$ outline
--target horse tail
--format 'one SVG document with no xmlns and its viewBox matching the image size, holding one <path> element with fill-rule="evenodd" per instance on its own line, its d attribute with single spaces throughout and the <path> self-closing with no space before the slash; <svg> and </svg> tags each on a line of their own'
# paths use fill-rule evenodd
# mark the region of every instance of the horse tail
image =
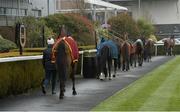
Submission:
<svg viewBox="0 0 180 112">
<path fill-rule="evenodd" d="M 126 42 L 125 47 L 125 52 L 126 60 L 128 60 L 129 52 L 128 44 Z"/>
</svg>

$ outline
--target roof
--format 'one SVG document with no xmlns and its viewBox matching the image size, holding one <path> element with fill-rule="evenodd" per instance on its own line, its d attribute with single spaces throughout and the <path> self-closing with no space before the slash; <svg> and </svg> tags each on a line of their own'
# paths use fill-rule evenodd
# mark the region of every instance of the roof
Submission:
<svg viewBox="0 0 180 112">
<path fill-rule="evenodd" d="M 114 8 L 114 9 L 127 11 L 128 9 L 125 7 L 124 7 L 117 5 L 107 2 L 100 0 L 85 0 L 85 3 L 88 3 L 101 6 L 108 8 Z"/>
</svg>

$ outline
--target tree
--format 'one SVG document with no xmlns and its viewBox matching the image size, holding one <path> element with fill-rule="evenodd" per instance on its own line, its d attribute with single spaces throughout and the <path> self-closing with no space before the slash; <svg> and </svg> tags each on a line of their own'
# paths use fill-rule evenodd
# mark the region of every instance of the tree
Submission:
<svg viewBox="0 0 180 112">
<path fill-rule="evenodd" d="M 90 45 L 94 44 L 94 35 L 93 37 L 94 28 L 92 22 L 85 17 L 79 14 L 76 14 L 70 13 L 68 14 L 59 14 L 51 15 L 45 18 L 46 23 L 48 27 L 52 28 L 54 33 L 56 33 L 56 36 L 59 35 L 60 31 L 59 27 L 63 25 L 65 25 L 67 29 L 68 33 L 70 33 L 73 37 L 74 38 L 77 40 L 79 45 L 87 45 L 92 44 Z"/>
<path fill-rule="evenodd" d="M 26 17 L 24 17 L 20 20 L 21 21 L 19 22 L 24 24 L 26 28 L 27 38 L 27 42 L 26 47 L 42 47 L 43 45 L 42 29 L 42 27 L 45 27 L 45 37 L 47 38 L 53 34 L 52 30 L 45 25 L 45 21 L 41 18 L 38 19 L 34 17 L 30 16 Z"/>
<path fill-rule="evenodd" d="M 126 36 L 128 33 L 128 37 L 131 39 L 137 38 L 139 34 L 139 32 L 136 22 L 132 17 L 125 13 L 121 13 L 123 14 L 119 14 L 118 16 L 113 17 L 108 20 L 108 22 L 111 26 L 111 29 L 112 33 L 115 32 L 114 35 L 118 36 L 119 37 L 124 39 L 124 41 Z"/>
<path fill-rule="evenodd" d="M 155 29 L 153 25 L 149 22 L 143 19 L 139 19 L 137 22 L 138 27 L 140 32 L 140 36 L 142 37 L 149 38 L 150 35 L 154 33 Z"/>
</svg>

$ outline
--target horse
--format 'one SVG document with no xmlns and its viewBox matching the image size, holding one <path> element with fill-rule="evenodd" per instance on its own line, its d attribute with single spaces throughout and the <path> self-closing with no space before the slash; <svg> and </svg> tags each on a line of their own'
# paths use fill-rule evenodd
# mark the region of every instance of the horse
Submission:
<svg viewBox="0 0 180 112">
<path fill-rule="evenodd" d="M 153 53 L 154 43 L 152 39 L 148 39 L 145 44 L 144 49 L 144 60 L 148 62 L 151 61 L 152 53 Z"/>
<path fill-rule="evenodd" d="M 134 67 L 136 67 L 135 62 L 135 53 L 136 49 L 135 45 L 131 42 L 129 42 L 130 44 L 130 64 L 132 67 L 134 62 Z"/>
<path fill-rule="evenodd" d="M 164 48 L 166 55 L 172 56 L 171 55 L 173 54 L 173 49 L 175 45 L 175 42 L 174 37 L 172 37 L 170 38 L 164 39 Z"/>
<path fill-rule="evenodd" d="M 98 74 L 99 74 L 98 76 L 100 80 L 101 80 L 105 79 L 102 77 L 104 76 L 103 73 L 105 74 L 105 78 L 107 77 L 107 73 L 108 73 L 109 79 L 110 80 L 112 79 L 111 74 L 112 60 L 114 60 L 114 72 L 113 77 L 116 77 L 117 60 L 118 58 L 118 49 L 115 43 L 111 40 L 108 40 L 104 42 L 99 44 L 97 55 L 98 64 L 99 70 Z M 106 68 L 108 65 L 108 69 Z"/>
<path fill-rule="evenodd" d="M 141 40 L 142 39 L 137 39 L 135 43 L 134 42 L 135 48 L 135 68 L 136 66 L 136 61 L 138 61 L 138 65 L 141 66 L 142 66 L 143 62 L 143 50 L 144 52 L 143 43 Z"/>
<path fill-rule="evenodd" d="M 113 38 L 113 42 L 116 44 L 118 51 L 118 58 L 116 60 L 118 61 L 115 61 L 114 66 L 115 71 L 118 69 L 116 68 L 121 69 L 121 45 L 123 41 L 123 40 L 117 37 L 115 38 Z"/>
<path fill-rule="evenodd" d="M 55 43 L 52 49 L 52 60 L 56 65 L 59 78 L 60 84 L 60 90 L 59 99 L 63 99 L 65 90 L 65 83 L 69 75 L 72 80 L 73 85 L 72 90 L 73 90 L 72 94 L 75 95 L 77 94 L 75 87 L 75 73 L 79 56 L 79 53 L 77 44 L 75 40 L 70 36 L 65 36 L 63 37 L 59 37 L 57 41 Z"/>
<path fill-rule="evenodd" d="M 125 41 L 122 43 L 121 49 L 122 63 L 122 71 L 126 71 L 124 70 L 128 71 L 130 68 L 129 63 L 130 65 L 130 53 L 131 47 L 129 42 Z"/>
</svg>

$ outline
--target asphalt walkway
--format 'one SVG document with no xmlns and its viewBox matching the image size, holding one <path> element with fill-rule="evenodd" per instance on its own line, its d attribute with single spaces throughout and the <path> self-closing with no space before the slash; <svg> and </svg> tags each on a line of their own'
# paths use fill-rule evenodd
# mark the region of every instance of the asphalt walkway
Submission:
<svg viewBox="0 0 180 112">
<path fill-rule="evenodd" d="M 117 74 L 118 76 L 112 80 L 108 80 L 102 81 L 95 79 L 85 79 L 81 77 L 78 77 L 76 81 L 76 90 L 78 94 L 75 96 L 72 95 L 72 89 L 71 91 L 72 86 L 71 82 L 67 82 L 67 85 L 64 99 L 63 100 L 59 100 L 59 92 L 55 95 L 51 95 L 51 91 L 49 91 L 46 96 L 42 94 L 40 89 L 21 95 L 16 96 L 12 96 L 2 99 L 0 99 L 0 111 L 88 111 L 92 109 L 95 106 L 118 91 L 126 87 L 133 82 L 159 66 L 164 63 L 173 58 L 174 57 L 162 56 L 157 56 L 159 57 L 154 57 L 152 58 L 152 62 L 146 63 L 143 64 L 143 67 L 139 67 L 133 68 L 129 71 L 128 72 L 124 72 L 118 71 Z"/>
</svg>

